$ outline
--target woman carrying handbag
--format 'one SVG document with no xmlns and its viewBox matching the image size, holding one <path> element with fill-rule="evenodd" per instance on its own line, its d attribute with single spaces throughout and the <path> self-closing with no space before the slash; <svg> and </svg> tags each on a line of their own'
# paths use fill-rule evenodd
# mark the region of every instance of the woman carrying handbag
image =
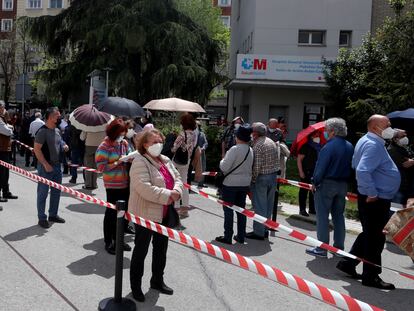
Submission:
<svg viewBox="0 0 414 311">
<path fill-rule="evenodd" d="M 164 138 L 158 130 L 154 129 L 143 132 L 136 146 L 139 153 L 133 161 L 130 172 L 130 187 L 131 191 L 129 200 L 130 212 L 135 215 L 161 224 L 173 226 L 178 225 L 168 223 L 175 210 L 172 205 L 180 199 L 183 187 L 179 174 L 168 157 L 161 155 L 161 151 L 163 146 Z M 146 300 L 141 288 L 142 277 L 144 272 L 144 263 L 148 250 L 151 239 L 153 244 L 152 267 L 152 277 L 150 283 L 151 288 L 158 290 L 162 293 L 169 295 L 173 295 L 173 290 L 164 283 L 164 271 L 166 264 L 166 257 L 168 245 L 168 237 L 136 224 L 135 227 L 135 245 L 131 259 L 130 276 L 130 283 L 133 296 L 136 300 L 142 302 Z"/>
<path fill-rule="evenodd" d="M 223 201 L 240 207 L 245 208 L 246 202 L 246 196 L 250 189 L 250 185 L 252 176 L 253 152 L 249 145 L 251 138 L 252 129 L 249 124 L 244 124 L 237 129 L 235 133 L 236 137 L 236 145 L 232 147 L 226 152 L 225 156 L 220 163 L 220 168 L 224 175 L 222 191 L 222 197 Z M 233 230 L 233 210 L 223 206 L 224 214 L 224 236 L 216 237 L 216 241 L 227 244 L 232 244 Z M 246 229 L 246 216 L 236 212 L 237 216 L 237 234 L 233 239 L 239 243 L 244 244 Z"/>
</svg>

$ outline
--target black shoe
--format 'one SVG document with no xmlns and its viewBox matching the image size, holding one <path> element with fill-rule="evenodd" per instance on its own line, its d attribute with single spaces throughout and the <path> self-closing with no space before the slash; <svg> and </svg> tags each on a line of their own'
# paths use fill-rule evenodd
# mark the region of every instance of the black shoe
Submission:
<svg viewBox="0 0 414 311">
<path fill-rule="evenodd" d="M 76 184 L 76 179 L 72 178 L 69 180 L 69 183 Z"/>
<path fill-rule="evenodd" d="M 3 211 L 3 207 L 1 205 L 0 207 L 0 211 Z"/>
<path fill-rule="evenodd" d="M 11 192 L 7 192 L 4 196 L 3 194 L 3 198 L 8 199 L 18 199 L 18 196 L 13 195 Z"/>
<path fill-rule="evenodd" d="M 140 287 L 139 289 L 132 290 L 132 295 L 134 299 L 140 302 L 144 302 L 145 300 L 145 296 L 142 291 Z"/>
<path fill-rule="evenodd" d="M 234 236 L 233 239 L 237 242 L 241 244 L 244 244 L 245 243 L 244 240 L 240 240 L 237 236 Z"/>
<path fill-rule="evenodd" d="M 232 245 L 232 244 L 231 240 L 226 239 L 224 236 L 219 236 L 215 238 L 215 240 L 221 243 Z"/>
<path fill-rule="evenodd" d="M 377 276 L 372 279 L 363 279 L 362 281 L 362 285 L 366 286 L 373 287 L 386 290 L 394 290 L 395 288 L 395 286 L 391 283 L 384 282 L 379 276 Z"/>
<path fill-rule="evenodd" d="M 5 198 L 1 197 L 0 196 L 0 201 L 1 203 L 5 203 L 9 201 Z"/>
<path fill-rule="evenodd" d="M 356 272 L 355 267 L 352 266 L 349 262 L 345 260 L 340 260 L 336 266 L 336 268 L 343 272 L 347 274 L 351 277 L 355 279 L 362 279 L 362 275 Z"/>
<path fill-rule="evenodd" d="M 126 233 L 131 234 L 135 234 L 135 230 L 134 227 L 128 225 L 127 227 L 126 225 L 125 232 Z"/>
<path fill-rule="evenodd" d="M 49 216 L 48 220 L 51 222 L 60 223 L 65 223 L 65 220 L 59 216 L 57 215 L 55 216 Z"/>
<path fill-rule="evenodd" d="M 105 244 L 105 249 L 109 254 L 114 255 L 116 254 L 115 247 L 114 243 L 109 243 Z"/>
<path fill-rule="evenodd" d="M 299 215 L 306 216 L 304 217 L 309 217 L 309 214 L 304 210 L 300 210 Z"/>
<path fill-rule="evenodd" d="M 42 227 L 43 228 L 47 229 L 50 228 L 50 222 L 49 224 L 48 220 L 44 219 L 46 220 L 40 220 L 38 221 L 38 225 Z"/>
<path fill-rule="evenodd" d="M 265 238 L 266 237 L 262 237 L 258 235 L 253 232 L 250 232 L 246 234 L 245 238 L 257 240 L 264 240 Z"/>
<path fill-rule="evenodd" d="M 89 190 L 94 190 L 98 188 L 96 187 L 94 187 L 82 186 L 82 189 Z"/>
<path fill-rule="evenodd" d="M 25 164 L 25 167 L 29 167 L 30 165 L 29 161 L 28 163 L 27 161 Z"/>
<path fill-rule="evenodd" d="M 36 167 L 37 165 L 37 163 L 32 162 L 31 165 L 32 167 Z"/>
<path fill-rule="evenodd" d="M 280 232 L 276 229 L 272 228 L 268 228 L 269 231 L 274 232 Z"/>
<path fill-rule="evenodd" d="M 169 295 L 173 295 L 173 289 L 172 289 L 165 284 L 164 282 L 158 283 L 150 282 L 150 286 L 151 288 L 159 291 L 164 294 Z"/>
<path fill-rule="evenodd" d="M 265 231 L 264 237 L 266 240 L 269 236 L 269 231 Z"/>
<path fill-rule="evenodd" d="M 314 210 L 309 210 L 309 214 L 316 215 L 316 211 Z"/>
<path fill-rule="evenodd" d="M 124 251 L 129 251 L 127 252 L 131 251 L 131 247 L 126 243 L 124 241 L 124 243 L 123 247 Z"/>
</svg>

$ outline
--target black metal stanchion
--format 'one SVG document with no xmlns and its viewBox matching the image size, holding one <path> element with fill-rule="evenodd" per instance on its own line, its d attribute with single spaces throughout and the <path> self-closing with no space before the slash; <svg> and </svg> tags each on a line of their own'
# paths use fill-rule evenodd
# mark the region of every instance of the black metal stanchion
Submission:
<svg viewBox="0 0 414 311">
<path fill-rule="evenodd" d="M 136 306 L 135 302 L 129 299 L 122 297 L 122 289 L 123 267 L 123 258 L 124 236 L 124 218 L 126 210 L 126 201 L 116 201 L 117 215 L 116 243 L 116 253 L 115 276 L 115 289 L 113 298 L 107 298 L 103 300 L 99 303 L 98 310 L 103 311 L 136 311 Z"/>
<path fill-rule="evenodd" d="M 12 144 L 12 157 L 13 165 L 16 165 L 16 156 L 17 148 L 16 143 L 13 139 Z"/>
</svg>

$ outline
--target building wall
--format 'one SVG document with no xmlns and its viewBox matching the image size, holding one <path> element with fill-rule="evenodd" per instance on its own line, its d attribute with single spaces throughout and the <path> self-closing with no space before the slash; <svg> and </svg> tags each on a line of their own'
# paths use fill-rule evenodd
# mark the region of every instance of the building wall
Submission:
<svg viewBox="0 0 414 311">
<path fill-rule="evenodd" d="M 28 0 L 17 0 L 17 17 L 23 16 L 36 17 L 46 15 L 55 15 L 59 14 L 62 10 L 63 9 L 53 8 L 49 8 L 50 0 L 41 0 L 43 6 L 39 9 L 32 9 L 28 8 Z M 69 4 L 70 0 L 62 0 L 63 2 L 63 8 L 67 8 Z"/>
<path fill-rule="evenodd" d="M 229 6 L 220 6 L 218 5 L 219 1 L 220 0 L 213 0 L 212 3 L 213 1 L 213 6 L 220 7 L 222 12 L 221 16 L 231 16 L 231 5 Z"/>
<path fill-rule="evenodd" d="M 14 29 L 14 24 L 16 17 L 17 0 L 13 0 L 13 9 L 11 10 L 4 10 L 3 7 L 3 1 L 5 0 L 0 0 L 0 24 L 2 19 L 11 19 L 13 20 L 13 24 L 12 28 Z M 0 40 L 3 39 L 9 35 L 6 32 L 0 31 Z M 1 23 L 0 26 L 1 28 Z"/>
<path fill-rule="evenodd" d="M 383 23 L 387 17 L 394 17 L 395 15 L 393 10 L 390 6 L 388 2 L 388 0 L 372 0 L 372 11 L 371 32 L 374 34 Z M 408 2 L 405 9 L 406 10 L 409 8 L 413 8 L 414 4 L 413 2 Z"/>
<path fill-rule="evenodd" d="M 233 59 L 231 63 L 231 74 L 235 72 L 235 64 L 234 60 L 236 52 L 249 54 L 283 55 L 306 56 L 315 56 L 336 57 L 339 47 L 339 34 L 341 30 L 352 31 L 352 47 L 361 45 L 363 37 L 371 28 L 371 12 L 372 0 L 341 0 L 337 1 L 325 0 L 298 0 L 280 1 L 268 0 L 252 1 L 241 0 L 232 2 L 232 44 L 231 55 Z M 299 30 L 326 30 L 326 44 L 322 46 L 298 46 L 298 36 Z M 241 4 L 241 17 L 237 20 L 238 8 Z M 246 38 L 250 43 L 246 49 Z"/>
</svg>

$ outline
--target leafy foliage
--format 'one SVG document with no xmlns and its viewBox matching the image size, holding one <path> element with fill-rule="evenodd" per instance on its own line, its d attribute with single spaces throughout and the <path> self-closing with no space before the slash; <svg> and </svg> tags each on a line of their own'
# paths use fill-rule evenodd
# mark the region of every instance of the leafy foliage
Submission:
<svg viewBox="0 0 414 311">
<path fill-rule="evenodd" d="M 87 75 L 95 69 L 111 68 L 111 80 L 112 94 L 133 99 L 140 103 L 144 103 L 153 98 L 175 96 L 197 101 L 203 104 L 207 99 L 210 92 L 224 78 L 215 70 L 222 51 L 219 42 L 212 37 L 205 28 L 196 23 L 188 16 L 176 9 L 172 0 L 73 0 L 70 7 L 56 16 L 43 16 L 31 19 L 31 36 L 37 42 L 46 46 L 46 56 L 52 60 L 53 66 L 49 66 L 40 72 L 42 78 L 50 82 L 52 87 L 62 91 L 74 92 L 81 89 Z"/>
<path fill-rule="evenodd" d="M 368 35 L 360 47 L 350 50 L 341 50 L 336 61 L 332 62 L 325 61 L 325 77 L 329 87 L 325 94 L 325 99 L 335 104 L 335 110 L 350 123 L 349 127 L 356 131 L 364 132 L 366 127 L 365 122 L 369 116 L 375 113 L 385 114 L 395 110 L 401 110 L 413 107 L 414 101 L 414 11 L 409 11 L 404 14 L 400 13 L 403 7 L 397 5 L 395 9 L 397 18 L 387 19 L 376 35 Z"/>
</svg>

